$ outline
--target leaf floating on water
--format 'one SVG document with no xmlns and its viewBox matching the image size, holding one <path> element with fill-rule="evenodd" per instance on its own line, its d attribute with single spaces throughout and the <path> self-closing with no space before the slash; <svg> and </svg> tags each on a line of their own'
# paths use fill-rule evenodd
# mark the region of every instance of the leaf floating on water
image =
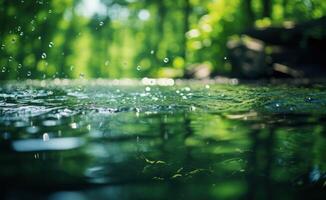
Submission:
<svg viewBox="0 0 326 200">
<path fill-rule="evenodd" d="M 193 170 L 187 173 L 186 175 L 193 175 L 203 172 L 208 172 L 212 173 L 212 170 L 206 169 L 197 169 Z"/>
<path fill-rule="evenodd" d="M 161 177 L 156 177 L 156 176 L 151 179 L 156 180 L 162 181 L 165 180 L 165 179 Z"/>
<path fill-rule="evenodd" d="M 178 169 L 177 172 L 178 173 L 180 173 L 183 169 L 183 167 L 182 167 Z"/>
<path fill-rule="evenodd" d="M 172 176 L 171 179 L 176 179 L 174 178 L 182 177 L 182 174 L 176 174 Z"/>
<path fill-rule="evenodd" d="M 145 159 L 145 160 L 147 163 L 154 164 L 155 162 L 156 161 L 152 161 L 146 158 Z"/>
<path fill-rule="evenodd" d="M 161 160 L 153 161 L 155 160 L 150 160 L 146 158 L 144 158 L 147 163 L 152 164 L 166 164 L 166 162 Z"/>
</svg>

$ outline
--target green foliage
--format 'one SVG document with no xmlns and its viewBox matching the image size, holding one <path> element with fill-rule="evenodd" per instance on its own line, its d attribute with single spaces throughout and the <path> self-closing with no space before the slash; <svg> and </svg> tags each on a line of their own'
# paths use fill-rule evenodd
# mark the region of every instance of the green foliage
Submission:
<svg viewBox="0 0 326 200">
<path fill-rule="evenodd" d="M 322 0 L 245 0 L 163 0 L 100 0 L 96 1 L 70 0 L 39 0 L 35 1 L 13 0 L 0 0 L 0 79 L 53 78 L 77 78 L 81 76 L 92 78 L 155 77 L 183 77 L 186 69 L 194 66 L 205 65 L 212 69 L 216 74 L 226 73 L 231 69 L 226 57 L 226 43 L 230 36 L 237 34 L 255 24 L 259 26 L 280 25 L 288 21 L 300 22 L 324 16 L 326 11 L 326 3 Z M 91 8 L 92 2 L 97 8 Z"/>
</svg>

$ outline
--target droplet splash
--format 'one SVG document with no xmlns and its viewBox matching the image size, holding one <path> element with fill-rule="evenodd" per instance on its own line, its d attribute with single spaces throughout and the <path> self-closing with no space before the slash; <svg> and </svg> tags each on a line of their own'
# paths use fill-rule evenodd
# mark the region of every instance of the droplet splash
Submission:
<svg viewBox="0 0 326 200">
<path fill-rule="evenodd" d="M 46 141 L 44 142 L 49 141 L 50 138 L 49 137 L 48 133 L 44 133 L 43 136 L 43 141 Z"/>
</svg>

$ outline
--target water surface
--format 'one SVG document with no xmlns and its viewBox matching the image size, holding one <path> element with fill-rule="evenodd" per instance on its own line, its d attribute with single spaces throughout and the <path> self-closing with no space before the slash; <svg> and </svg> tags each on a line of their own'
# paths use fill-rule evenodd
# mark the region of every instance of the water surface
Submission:
<svg viewBox="0 0 326 200">
<path fill-rule="evenodd" d="M 69 81 L 65 80 L 12 82 L 2 83 L 0 89 L 0 182 L 3 187 L 2 198 L 7 199 L 113 199 L 282 199 L 324 199 L 326 192 L 326 88 L 323 84 L 295 85 L 282 84 L 272 85 L 238 84 L 235 80 L 222 84 L 213 81 L 201 82 L 175 82 L 171 80 L 154 80 L 146 79 L 141 81 Z"/>
</svg>

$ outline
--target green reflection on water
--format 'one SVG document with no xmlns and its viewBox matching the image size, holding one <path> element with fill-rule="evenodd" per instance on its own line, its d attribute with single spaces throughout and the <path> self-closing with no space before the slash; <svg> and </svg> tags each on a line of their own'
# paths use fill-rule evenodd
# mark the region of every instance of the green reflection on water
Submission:
<svg viewBox="0 0 326 200">
<path fill-rule="evenodd" d="M 4 198 L 29 198 L 42 197 L 56 199 L 72 197 L 82 199 L 210 199 L 227 198 L 236 199 L 243 198 L 248 199 L 322 198 L 325 193 L 326 182 L 325 131 L 326 93 L 324 87 L 272 86 L 257 87 L 253 85 L 230 85 L 198 83 L 183 83 L 168 87 L 135 85 L 118 85 L 107 82 L 99 84 L 86 83 L 37 82 L 29 83 L 4 83 L 0 90 L 0 122 L 1 164 L 0 169 L 1 183 L 6 183 Z"/>
</svg>

